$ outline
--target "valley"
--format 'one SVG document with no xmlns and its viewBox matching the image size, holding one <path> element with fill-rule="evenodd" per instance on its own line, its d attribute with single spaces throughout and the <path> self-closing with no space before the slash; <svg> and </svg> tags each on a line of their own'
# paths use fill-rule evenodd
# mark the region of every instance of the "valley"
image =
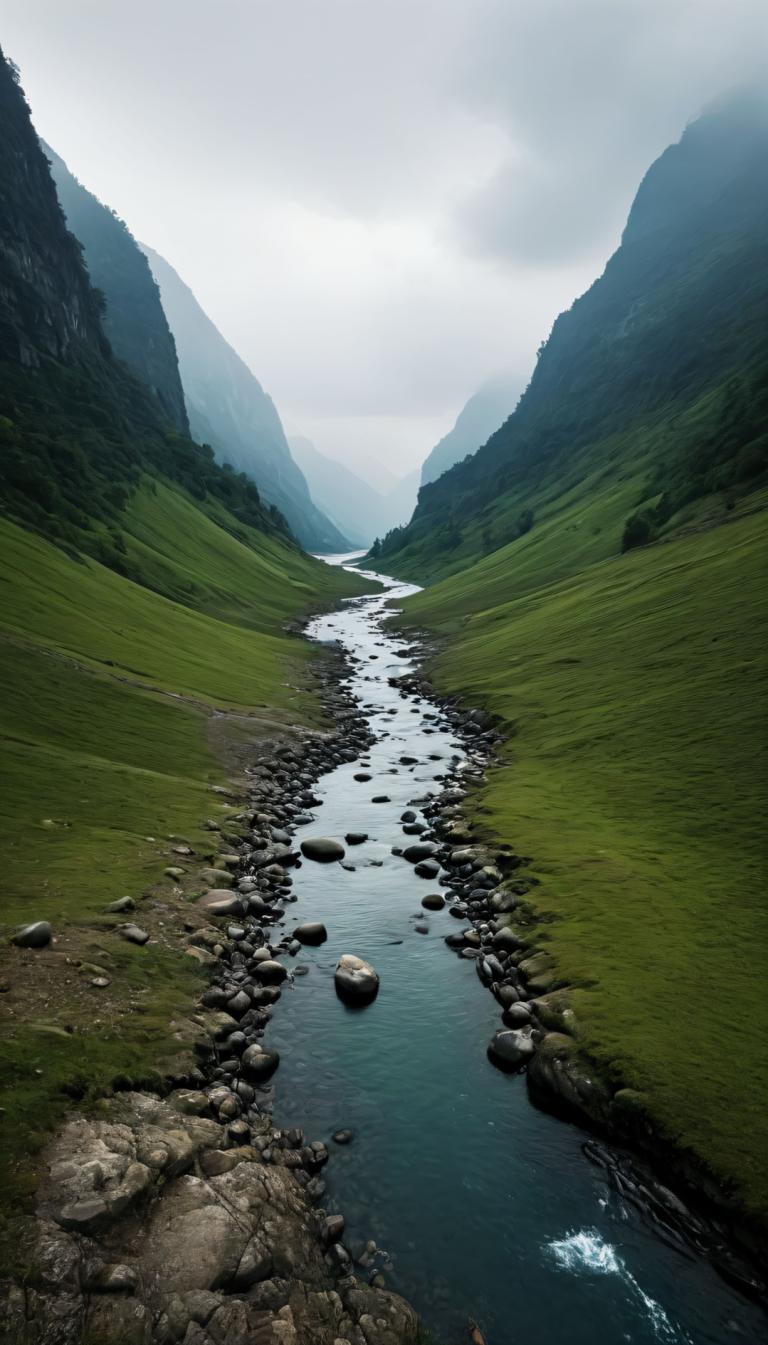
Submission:
<svg viewBox="0 0 768 1345">
<path fill-rule="evenodd" d="M 601 274 L 563 309 L 577 266 L 542 258 L 552 219 L 520 254 L 519 218 L 506 202 L 507 255 L 469 245 L 470 199 L 413 215 L 333 216 L 331 175 L 304 163 L 300 200 L 281 200 L 289 153 L 271 182 L 248 169 L 229 215 L 217 196 L 233 169 L 264 150 L 254 137 L 229 160 L 232 109 L 197 85 L 178 107 L 209 109 L 179 158 L 217 146 L 207 180 L 194 169 L 181 228 L 158 169 L 136 218 L 158 228 L 148 242 L 75 176 L 73 121 L 58 153 L 37 132 L 16 65 L 0 53 L 0 867 L 0 1342 L 12 1345 L 417 1345 L 424 1342 L 715 1345 L 764 1339 L 768 1213 L 766 928 L 766 510 L 768 495 L 768 102 L 754 80 L 706 103 L 647 166 Z M 516 326 L 539 322 L 554 294 L 561 310 L 524 374 Z M 107 130 L 92 162 L 129 199 L 137 178 L 115 174 Z M 420 164 L 410 180 L 408 207 L 440 190 Z M 505 341 L 484 339 L 496 309 L 507 321 Z M 344 363 L 344 414 L 327 356 Z M 436 279 L 452 248 L 457 272 L 443 288 Z M 298 104 L 326 114 L 299 82 Z"/>
</svg>

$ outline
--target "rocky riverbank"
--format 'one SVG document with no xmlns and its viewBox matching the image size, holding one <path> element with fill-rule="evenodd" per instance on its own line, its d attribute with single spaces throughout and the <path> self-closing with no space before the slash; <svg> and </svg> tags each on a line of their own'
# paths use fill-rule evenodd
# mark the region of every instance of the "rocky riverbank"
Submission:
<svg viewBox="0 0 768 1345">
<path fill-rule="evenodd" d="M 341 658 L 320 676 L 326 708 L 336 721 L 336 733 L 262 744 L 260 762 L 246 769 L 247 793 L 228 813 L 222 855 L 199 874 L 205 885 L 185 912 L 185 951 L 206 969 L 211 979 L 190 1019 L 195 1045 L 151 1091 L 118 1088 L 85 1114 L 73 1115 L 43 1153 L 35 1215 L 24 1227 L 30 1267 L 4 1286 L 2 1341 L 32 1345 L 155 1345 L 236 1345 L 240 1342 L 391 1345 L 416 1339 L 417 1317 L 406 1301 L 386 1289 L 371 1246 L 350 1250 L 343 1244 L 344 1217 L 324 1212 L 322 1170 L 330 1155 L 323 1141 L 309 1142 L 300 1129 L 282 1131 L 272 1126 L 270 1077 L 280 1062 L 261 1042 L 286 981 L 303 970 L 293 959 L 304 945 L 290 928 L 291 870 L 303 860 L 291 845 L 291 831 L 306 818 L 317 778 L 343 761 L 355 759 L 372 739 L 354 700 L 337 686 L 344 670 Z M 131 922 L 123 935 L 142 945 L 151 935 Z"/>
<path fill-rule="evenodd" d="M 729 1282 L 751 1297 L 766 1298 L 765 1249 L 758 1230 L 751 1227 L 705 1170 L 658 1131 L 632 1091 L 605 1077 L 581 1044 L 567 985 L 558 976 L 552 960 L 537 937 L 542 922 L 535 905 L 535 882 L 526 871 L 531 861 L 505 842 L 479 839 L 472 820 L 472 790 L 479 788 L 503 738 L 503 724 L 483 710 L 469 708 L 456 697 L 444 697 L 422 673 L 391 679 L 391 684 L 416 700 L 440 706 L 445 719 L 466 749 L 466 763 L 454 763 L 442 792 L 422 805 L 422 813 L 430 819 L 430 831 L 420 831 L 418 847 L 408 846 L 402 852 L 443 889 L 439 898 L 462 926 L 445 938 L 457 957 L 474 960 L 479 978 L 501 1005 L 501 1026 L 486 1047 L 490 1061 L 501 1070 L 524 1072 L 532 1103 L 578 1123 L 610 1142 L 610 1147 L 588 1139 L 583 1147 L 588 1159 L 603 1170 L 606 1181 L 630 1201 L 666 1240 L 707 1257 Z M 404 832 L 410 832 L 409 818 L 404 815 Z"/>
</svg>

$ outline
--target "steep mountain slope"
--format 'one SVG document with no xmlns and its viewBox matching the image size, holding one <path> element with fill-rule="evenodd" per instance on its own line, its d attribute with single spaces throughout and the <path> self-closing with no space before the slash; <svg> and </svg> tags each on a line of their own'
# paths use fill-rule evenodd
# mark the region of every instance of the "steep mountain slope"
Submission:
<svg viewBox="0 0 768 1345">
<path fill-rule="evenodd" d="M 329 519 L 331 519 L 354 547 L 366 547 L 389 526 L 389 517 L 385 511 L 384 498 L 365 481 L 342 464 L 320 453 L 311 441 L 302 436 L 292 436 L 289 441 L 292 456 L 305 476 L 313 498 Z"/>
<path fill-rule="evenodd" d="M 104 330 L 114 351 L 158 397 L 168 419 L 181 433 L 188 434 L 189 429 L 174 340 L 162 307 L 159 290 L 146 259 L 124 222 L 81 185 L 54 150 L 44 144 L 43 149 L 49 161 L 58 196 L 70 230 L 80 242 L 92 284 L 102 292 L 106 301 L 102 319 Z"/>
<path fill-rule="evenodd" d="M 417 579 L 426 572 L 440 580 L 407 602 L 405 619 L 441 637 L 431 668 L 438 685 L 498 714 L 509 736 L 502 758 L 472 805 L 478 831 L 505 839 L 526 859 L 517 874 L 532 885 L 513 921 L 555 995 L 552 1022 L 572 1036 L 613 1091 L 612 1116 L 631 1134 L 664 1139 L 724 1205 L 768 1225 L 765 1036 L 766 917 L 764 904 L 766 769 L 764 711 L 766 684 L 765 606 L 766 526 L 765 451 L 768 444 L 768 121 L 763 100 L 735 99 L 703 116 L 651 169 L 638 192 L 621 247 L 598 282 L 557 322 L 518 410 L 480 452 L 422 491 L 415 519 L 380 565 Z"/>
<path fill-rule="evenodd" d="M 527 530 L 544 511 L 547 518 L 580 502 L 583 525 L 560 535 L 558 553 L 565 573 L 577 551 L 589 550 L 595 559 L 618 552 L 630 516 L 636 540 L 668 531 L 679 511 L 712 491 L 746 490 L 765 468 L 766 369 L 768 361 L 768 179 L 764 167 L 768 138 L 768 113 L 765 93 L 744 94 L 708 111 L 651 167 L 638 193 L 620 247 L 592 288 L 558 319 L 517 410 L 478 453 L 423 489 L 411 528 L 387 545 L 395 569 L 422 579 L 457 570 Z M 530 543 L 539 544 L 535 525 Z"/>
<path fill-rule="evenodd" d="M 47 165 L 39 149 L 30 120 L 19 112 L 20 95 L 16 71 L 3 60 L 0 64 L 0 110 L 4 131 L 0 146 L 3 189 L 0 199 L 0 358 L 37 369 L 46 357 L 66 359 L 79 342 L 90 340 L 100 350 L 105 346 L 100 323 L 100 302 L 87 281 L 76 241 L 63 229 L 60 208 Z"/>
<path fill-rule="evenodd" d="M 173 268 L 151 248 L 142 245 L 161 291 L 163 305 L 176 340 L 190 424 L 196 438 L 212 446 L 219 460 L 228 462 L 254 479 L 265 496 L 281 510 L 302 546 L 311 551 L 336 552 L 349 549 L 348 542 L 315 505 L 301 471 L 293 461 L 276 407 L 249 369 L 216 328 Z"/>
<path fill-rule="evenodd" d="M 285 632 L 285 624 L 363 584 L 301 553 L 276 510 L 263 504 L 253 483 L 215 464 L 210 454 L 172 428 L 157 398 L 111 352 L 100 323 L 100 304 L 64 217 L 14 69 L 0 58 L 0 164 L 4 181 L 0 217 L 0 554 L 0 730 L 3 746 L 0 815 L 3 891 L 0 969 L 8 1007 L 0 1034 L 2 1192 L 0 1243 L 4 1214 L 29 1191 L 29 1160 L 49 1128 L 73 1100 L 179 1050 L 177 1030 L 199 988 L 199 969 L 171 932 L 183 928 L 184 900 L 178 879 L 167 873 L 172 845 L 182 839 L 201 856 L 218 854 L 219 827 L 227 828 L 232 804 L 210 795 L 211 786 L 226 787 L 241 753 L 253 760 L 261 736 L 321 720 L 309 674 L 310 646 Z M 123 942 L 107 904 L 125 895 L 163 907 L 163 936 L 142 948 Z M 16 922 L 50 919 L 56 940 L 30 962 L 7 938 Z"/>
<path fill-rule="evenodd" d="M 512 413 L 521 391 L 519 384 L 511 378 L 498 378 L 487 382 L 469 399 L 459 414 L 453 427 L 434 447 L 423 463 L 421 473 L 421 485 L 425 485 L 435 480 L 455 464 L 479 449 Z"/>
</svg>

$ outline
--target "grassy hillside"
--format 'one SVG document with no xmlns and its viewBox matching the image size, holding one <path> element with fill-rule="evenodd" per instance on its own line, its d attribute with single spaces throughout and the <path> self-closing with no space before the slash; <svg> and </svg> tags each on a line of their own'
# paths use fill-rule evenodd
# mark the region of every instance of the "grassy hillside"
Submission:
<svg viewBox="0 0 768 1345">
<path fill-rule="evenodd" d="M 3 738 L 0 842 L 3 870 L 2 932 L 7 936 L 18 922 L 50 919 L 57 943 L 44 953 L 23 953 L 6 944 L 0 953 L 5 1026 L 0 1043 L 4 1189 L 18 1198 L 33 1170 L 26 1163 L 64 1107 L 121 1074 L 146 1073 L 159 1061 L 179 1051 L 200 973 L 195 963 L 178 952 L 184 890 L 194 891 L 202 858 L 227 848 L 226 839 L 202 825 L 217 817 L 226 834 L 229 804 L 210 792 L 210 785 L 226 785 L 231 766 L 218 744 L 250 743 L 255 757 L 259 737 L 291 724 L 319 724 L 319 708 L 306 679 L 310 646 L 285 632 L 283 624 L 345 593 L 361 591 L 361 581 L 308 558 L 277 536 L 265 536 L 222 516 L 222 528 L 182 492 L 152 480 L 135 493 L 124 517 L 125 552 L 146 583 L 143 587 L 86 556 L 66 552 L 7 520 L 0 520 L 0 732 Z M 114 934 L 121 917 L 104 914 L 107 903 L 127 894 L 135 897 L 139 922 L 152 928 L 153 941 L 144 948 L 131 947 Z M 196 861 L 173 858 L 172 836 L 196 850 Z M 188 870 L 180 882 L 163 875 L 173 862 Z M 90 985 L 100 970 L 110 982 L 106 989 Z"/>
<path fill-rule="evenodd" d="M 703 1159 L 744 1205 L 768 1219 L 768 1078 L 763 1043 L 768 1032 L 764 815 L 766 796 L 764 589 L 766 562 L 764 497 L 754 496 L 714 528 L 706 506 L 678 538 L 601 561 L 598 523 L 612 497 L 617 513 L 631 478 L 600 495 L 581 496 L 542 526 L 538 543 L 532 534 L 407 601 L 405 617 L 449 637 L 432 670 L 438 684 L 504 716 L 510 736 L 504 767 L 494 770 L 477 804 L 477 821 L 532 859 L 535 906 L 549 918 L 535 936 L 553 957 L 559 980 L 570 986 L 584 1042 L 611 1076 L 638 1090 L 659 1124 Z M 571 528 L 583 539 L 579 562 L 558 560 L 557 530 Z"/>
</svg>

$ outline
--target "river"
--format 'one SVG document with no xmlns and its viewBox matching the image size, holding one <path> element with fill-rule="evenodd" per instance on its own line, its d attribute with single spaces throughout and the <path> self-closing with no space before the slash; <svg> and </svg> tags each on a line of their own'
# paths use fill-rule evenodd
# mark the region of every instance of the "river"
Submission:
<svg viewBox="0 0 768 1345">
<path fill-rule="evenodd" d="M 705 1261 L 667 1245 L 582 1155 L 583 1132 L 532 1107 L 523 1077 L 501 1074 L 488 1062 L 485 1047 L 500 1023 L 500 1007 L 477 978 L 474 963 L 452 955 L 443 938 L 458 927 L 445 911 L 426 915 L 419 902 L 430 888 L 391 847 L 405 842 L 399 817 L 413 799 L 440 788 L 439 776 L 462 750 L 434 707 L 400 694 L 386 679 L 411 670 L 405 643 L 380 629 L 388 602 L 418 590 L 378 576 L 386 589 L 313 621 L 309 634 L 318 641 L 338 641 L 358 660 L 350 683 L 378 739 L 366 755 L 371 782 L 354 782 L 362 760 L 342 765 L 318 782 L 316 820 L 296 832 L 296 843 L 313 834 L 342 839 L 347 831 L 367 831 L 371 840 L 346 852 L 355 870 L 306 862 L 295 874 L 291 919 L 325 921 L 329 941 L 300 955 L 310 970 L 286 989 L 265 1043 L 280 1050 L 282 1064 L 275 1078 L 275 1120 L 280 1126 L 302 1125 L 311 1137 L 327 1139 L 340 1127 L 354 1130 L 352 1143 L 333 1148 L 325 1207 L 346 1214 L 345 1244 L 354 1252 L 371 1237 L 388 1255 L 387 1284 L 409 1298 L 440 1345 L 467 1340 L 467 1319 L 475 1318 L 491 1345 L 725 1345 L 766 1340 L 765 1319 L 759 1308 L 738 1296 Z M 343 1006 L 333 991 L 333 968 L 343 951 L 371 959 L 382 979 L 375 1003 L 357 1012 Z M 418 758 L 416 767 L 399 765 L 403 753 Z M 390 803 L 372 803 L 376 794 L 388 794 Z"/>
</svg>

